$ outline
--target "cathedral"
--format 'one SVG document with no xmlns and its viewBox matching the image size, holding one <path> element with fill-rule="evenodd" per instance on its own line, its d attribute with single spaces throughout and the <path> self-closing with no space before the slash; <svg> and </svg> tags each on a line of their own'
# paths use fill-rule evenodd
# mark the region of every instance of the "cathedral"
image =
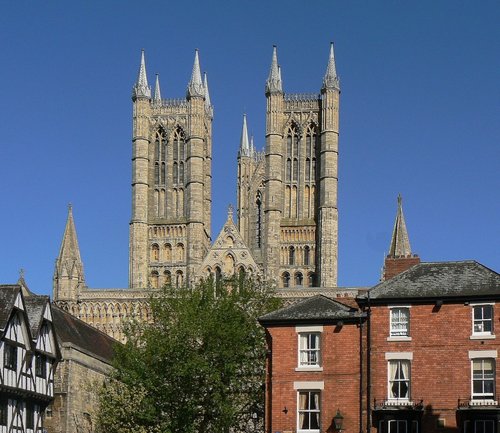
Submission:
<svg viewBox="0 0 500 433">
<path fill-rule="evenodd" d="M 129 243 L 129 287 L 125 289 L 90 289 L 86 285 L 71 206 L 54 274 L 53 297 L 59 306 L 116 338 L 121 339 L 121 320 L 132 315 L 147 320 L 147 300 L 150 293 L 164 285 L 183 286 L 193 284 L 205 277 L 223 278 L 236 274 L 250 275 L 280 290 L 301 292 L 309 290 L 337 291 L 338 210 L 337 206 L 339 111 L 340 84 L 335 65 L 333 45 L 331 46 L 320 91 L 314 94 L 290 94 L 284 92 L 276 46 L 273 50 L 270 71 L 265 84 L 266 112 L 265 150 L 257 151 L 248 135 L 246 116 L 244 116 L 239 150 L 236 156 L 238 167 L 236 216 L 230 206 L 226 223 L 214 242 L 211 235 L 212 179 L 212 129 L 213 111 L 206 74 L 202 77 L 197 50 L 185 99 L 162 99 L 158 74 L 153 92 L 148 82 L 144 50 L 142 54 L 138 76 L 132 90 L 133 116 L 132 163 L 132 208 Z"/>
</svg>

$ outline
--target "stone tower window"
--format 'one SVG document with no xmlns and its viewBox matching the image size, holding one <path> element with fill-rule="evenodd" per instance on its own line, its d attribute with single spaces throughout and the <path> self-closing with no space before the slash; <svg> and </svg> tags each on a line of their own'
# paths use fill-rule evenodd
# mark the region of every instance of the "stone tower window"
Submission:
<svg viewBox="0 0 500 433">
<path fill-rule="evenodd" d="M 159 286 L 159 275 L 157 271 L 152 271 L 150 277 L 150 284 L 152 288 L 158 288 Z"/>
<path fill-rule="evenodd" d="M 302 286 L 303 284 L 303 277 L 302 273 L 299 272 L 295 274 L 295 286 Z"/>
<path fill-rule="evenodd" d="M 310 264 L 310 248 L 309 246 L 305 246 L 304 249 L 304 258 L 303 263 L 306 267 L 307 266 Z"/>
<path fill-rule="evenodd" d="M 158 261 L 159 259 L 159 248 L 158 244 L 153 244 L 151 247 L 151 259 L 154 261 Z"/>
<path fill-rule="evenodd" d="M 260 191 L 259 192 L 258 190 L 256 199 L 257 215 L 256 234 L 257 246 L 259 248 L 261 248 L 262 230 L 262 195 Z"/>
<path fill-rule="evenodd" d="M 155 185 L 165 185 L 166 173 L 165 174 L 166 166 L 165 164 L 166 160 L 166 147 L 168 143 L 167 138 L 166 132 L 161 128 L 155 133 L 154 150 L 155 158 L 154 162 L 155 176 Z"/>
<path fill-rule="evenodd" d="M 182 287 L 183 283 L 183 275 L 182 271 L 177 271 L 176 276 L 176 286 L 177 288 Z"/>
<path fill-rule="evenodd" d="M 282 276 L 282 284 L 284 288 L 288 288 L 290 284 L 290 274 L 288 272 L 284 272 Z"/>
<path fill-rule="evenodd" d="M 164 245 L 163 257 L 164 261 L 169 262 L 172 260 L 172 249 L 171 245 L 167 243 L 167 244 Z"/>
<path fill-rule="evenodd" d="M 173 137 L 172 153 L 173 165 L 173 181 L 174 185 L 184 185 L 184 174 L 185 152 L 185 138 L 184 133 L 179 126 L 174 132 Z"/>
<path fill-rule="evenodd" d="M 290 246 L 289 249 L 289 265 L 294 265 L 295 263 L 295 248 L 294 246 Z"/>
<path fill-rule="evenodd" d="M 300 135 L 296 124 L 292 123 L 288 129 L 286 139 L 285 179 L 285 216 L 291 218 L 296 218 L 298 215 L 298 210 L 297 189 L 296 185 L 299 181 L 299 174 L 300 166 L 299 162 L 300 144 Z"/>
<path fill-rule="evenodd" d="M 164 277 L 164 285 L 171 285 L 171 275 L 170 271 L 164 271 L 163 275 Z"/>
<path fill-rule="evenodd" d="M 182 243 L 178 243 L 176 247 L 176 255 L 177 261 L 184 261 L 184 246 Z"/>
</svg>

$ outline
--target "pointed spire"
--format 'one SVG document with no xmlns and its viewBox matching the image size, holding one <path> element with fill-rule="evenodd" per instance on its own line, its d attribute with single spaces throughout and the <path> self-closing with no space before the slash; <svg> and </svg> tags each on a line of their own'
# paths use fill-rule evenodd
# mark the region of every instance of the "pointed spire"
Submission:
<svg viewBox="0 0 500 433">
<path fill-rule="evenodd" d="M 154 97 L 153 99 L 156 104 L 162 103 L 161 102 L 161 94 L 159 78 L 159 74 L 157 72 L 156 77 L 155 88 L 154 93 Z"/>
<path fill-rule="evenodd" d="M 254 139 L 253 134 L 250 138 L 250 153 L 253 158 L 257 157 L 256 156 L 256 150 L 254 144 Z"/>
<path fill-rule="evenodd" d="M 323 79 L 323 89 L 335 89 L 340 90 L 339 76 L 337 75 L 334 54 L 334 46 L 333 41 L 330 45 L 330 50 L 328 63 L 325 75 Z"/>
<path fill-rule="evenodd" d="M 247 125 L 246 114 L 244 114 L 243 117 L 243 123 L 241 136 L 240 145 L 240 155 L 243 156 L 250 156 L 250 150 L 248 134 Z"/>
<path fill-rule="evenodd" d="M 205 91 L 201 76 L 199 59 L 198 48 L 195 51 L 195 56 L 191 79 L 188 85 L 188 97 L 205 97 Z"/>
<path fill-rule="evenodd" d="M 280 69 L 278 65 L 277 54 L 277 48 L 275 44 L 273 47 L 273 53 L 271 66 L 268 78 L 266 82 L 266 94 L 277 93 L 282 93 L 282 88 L 281 73 Z"/>
<path fill-rule="evenodd" d="M 210 97 L 208 83 L 207 77 L 207 73 L 205 71 L 204 76 L 203 85 L 205 92 L 205 103 L 207 107 L 209 107 L 211 106 L 211 102 Z"/>
<path fill-rule="evenodd" d="M 404 217 L 402 206 L 402 198 L 400 193 L 398 196 L 398 208 L 395 222 L 388 256 L 394 258 L 401 257 L 407 257 L 411 256 L 411 249 L 407 230 Z"/>
<path fill-rule="evenodd" d="M 234 205 L 230 204 L 228 206 L 228 214 L 227 221 L 231 221 L 232 223 L 233 219 L 233 210 L 234 212 L 233 206 Z"/>
<path fill-rule="evenodd" d="M 58 261 L 62 261 L 68 259 L 77 261 L 81 263 L 80 251 L 73 217 L 72 206 L 70 203 L 68 206 L 68 213 L 67 220 L 62 242 L 58 258 Z"/>
<path fill-rule="evenodd" d="M 134 101 L 140 97 L 151 98 L 151 89 L 148 84 L 146 71 L 145 60 L 144 48 L 141 52 L 141 61 L 137 80 L 133 87 L 132 98 Z"/>
</svg>

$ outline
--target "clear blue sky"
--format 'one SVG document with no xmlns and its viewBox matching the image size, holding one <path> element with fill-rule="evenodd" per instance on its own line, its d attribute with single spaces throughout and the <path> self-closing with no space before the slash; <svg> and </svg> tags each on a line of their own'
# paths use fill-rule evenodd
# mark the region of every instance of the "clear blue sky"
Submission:
<svg viewBox="0 0 500 433">
<path fill-rule="evenodd" d="M 401 192 L 412 248 L 425 261 L 473 259 L 500 271 L 500 3 L 496 0 L 344 1 L 329 0 L 217 1 L 50 1 L 37 2 L 0 0 L 1 85 L 0 122 L 0 283 L 16 282 L 21 267 L 30 286 L 37 293 L 51 293 L 53 268 L 64 229 L 68 202 L 72 202 L 87 282 L 90 287 L 126 287 L 128 272 L 128 225 L 130 217 L 131 141 L 131 89 L 137 74 L 141 48 L 145 48 L 149 81 L 160 72 L 163 97 L 183 97 L 190 76 L 195 48 L 199 48 L 202 67 L 208 74 L 212 101 L 215 107 L 213 146 L 213 235 L 217 234 L 236 195 L 236 162 L 243 112 L 248 114 L 249 127 L 259 148 L 264 144 L 265 99 L 264 85 L 270 65 L 272 45 L 276 43 L 286 93 L 319 92 L 331 41 L 335 41 L 337 66 L 341 81 L 339 284 L 344 286 L 371 285 L 377 283 L 394 222 L 397 194 Z"/>
</svg>

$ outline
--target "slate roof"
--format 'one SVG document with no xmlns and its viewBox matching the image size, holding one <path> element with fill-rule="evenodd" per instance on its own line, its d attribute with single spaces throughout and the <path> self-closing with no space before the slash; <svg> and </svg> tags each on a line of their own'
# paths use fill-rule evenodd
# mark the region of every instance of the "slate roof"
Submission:
<svg viewBox="0 0 500 433">
<path fill-rule="evenodd" d="M 431 298 L 465 298 L 478 297 L 482 298 L 493 297 L 500 298 L 500 274 L 475 261 L 461 261 L 459 262 L 435 262 L 421 263 L 414 266 L 402 273 L 373 287 L 369 292 L 370 300 L 374 301 L 393 300 L 399 299 L 404 300 L 423 300 Z M 361 303 L 366 302 L 367 293 L 358 298 Z"/>
<path fill-rule="evenodd" d="M 0 285 L 0 329 L 5 329 L 8 321 L 18 293 L 22 288 L 18 285 Z"/>
<path fill-rule="evenodd" d="M 307 322 L 324 323 L 341 321 L 349 321 L 356 320 L 366 316 L 357 309 L 344 304 L 322 295 L 316 295 L 293 304 L 260 317 L 259 322 L 264 325 L 283 324 L 295 324 Z"/>
<path fill-rule="evenodd" d="M 53 305 L 52 310 L 53 318 L 53 322 L 55 326 L 57 336 L 60 344 L 69 343 L 96 357 L 100 358 L 109 364 L 114 356 L 113 346 L 119 343 L 111 337 L 68 313 Z"/>
<path fill-rule="evenodd" d="M 35 339 L 37 338 L 41 325 L 44 311 L 45 307 L 49 301 L 49 296 L 35 296 L 31 295 L 24 298 L 26 310 L 30 327 L 32 338 Z"/>
</svg>

